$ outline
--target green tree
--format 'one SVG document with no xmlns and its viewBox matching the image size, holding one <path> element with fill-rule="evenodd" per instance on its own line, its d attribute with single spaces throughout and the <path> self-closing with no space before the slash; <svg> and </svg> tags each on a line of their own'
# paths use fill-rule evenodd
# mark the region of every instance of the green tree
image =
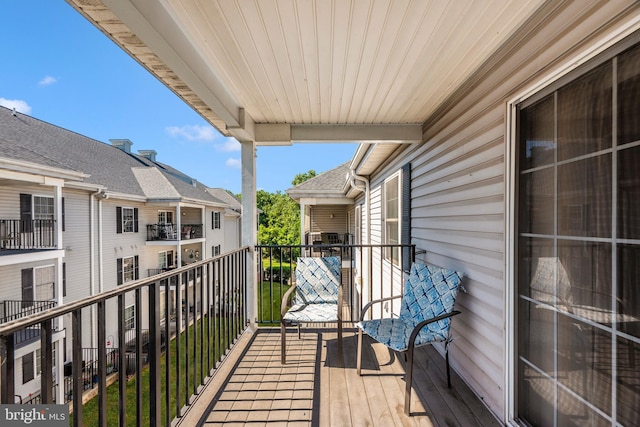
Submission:
<svg viewBox="0 0 640 427">
<path fill-rule="evenodd" d="M 259 240 L 260 244 L 269 245 L 294 245 L 300 243 L 300 216 L 298 204 L 287 195 L 280 192 L 271 193 L 261 190 L 257 192 L 257 205 L 261 212 L 259 216 Z"/>
<path fill-rule="evenodd" d="M 305 173 L 300 173 L 296 175 L 292 181 L 292 185 L 296 186 L 306 181 L 311 178 L 315 177 L 317 175 L 315 170 L 310 170 Z"/>
</svg>

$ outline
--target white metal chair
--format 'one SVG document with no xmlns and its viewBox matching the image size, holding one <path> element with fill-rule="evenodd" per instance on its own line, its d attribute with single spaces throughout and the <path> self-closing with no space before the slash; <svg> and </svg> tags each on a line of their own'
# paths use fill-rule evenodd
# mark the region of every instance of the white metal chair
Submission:
<svg viewBox="0 0 640 427">
<path fill-rule="evenodd" d="M 293 324 L 298 325 L 298 336 L 300 339 L 300 323 L 337 323 L 338 333 L 338 350 L 341 358 L 342 346 L 342 302 L 341 263 L 339 257 L 300 257 L 297 261 L 295 272 L 295 282 L 283 297 L 281 307 L 281 363 L 286 364 L 286 326 Z M 295 289 L 296 293 L 293 306 L 287 310 L 287 304 L 289 297 Z"/>
</svg>

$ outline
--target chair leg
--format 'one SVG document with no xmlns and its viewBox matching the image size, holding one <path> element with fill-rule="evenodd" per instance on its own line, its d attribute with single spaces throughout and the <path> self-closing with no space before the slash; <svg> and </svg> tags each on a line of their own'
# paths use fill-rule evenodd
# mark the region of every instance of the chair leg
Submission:
<svg viewBox="0 0 640 427">
<path fill-rule="evenodd" d="M 286 331 L 285 322 L 281 320 L 281 362 L 282 364 L 286 364 Z"/>
<path fill-rule="evenodd" d="M 343 337 L 342 320 L 338 319 L 337 325 L 338 329 L 338 367 L 343 367 Z"/>
<path fill-rule="evenodd" d="M 298 339 L 301 339 L 301 322 L 299 322 L 297 323 Z"/>
<path fill-rule="evenodd" d="M 447 382 L 449 390 L 451 388 L 450 371 L 449 359 L 448 350 L 448 343 L 446 343 L 445 346 L 445 358 L 446 362 Z"/>
<path fill-rule="evenodd" d="M 357 370 L 357 375 L 361 376 L 361 366 L 362 352 L 363 338 L 363 334 L 362 329 L 358 329 L 358 333 L 357 354 L 357 364 L 356 368 Z"/>
<path fill-rule="evenodd" d="M 411 389 L 412 385 L 412 374 L 413 366 L 414 348 L 411 347 L 407 349 L 407 363 L 405 383 L 406 383 L 404 412 L 406 416 L 410 416 Z"/>
</svg>

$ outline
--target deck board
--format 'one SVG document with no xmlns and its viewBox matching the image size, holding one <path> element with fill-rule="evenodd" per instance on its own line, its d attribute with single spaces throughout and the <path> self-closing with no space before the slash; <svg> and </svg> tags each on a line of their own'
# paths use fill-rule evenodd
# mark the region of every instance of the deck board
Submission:
<svg viewBox="0 0 640 427">
<path fill-rule="evenodd" d="M 404 416 L 405 361 L 402 356 L 365 337 L 361 377 L 356 374 L 357 335 L 352 331 L 345 331 L 342 359 L 340 364 L 337 352 L 337 335 L 334 330 L 304 329 L 300 340 L 292 330 L 287 335 L 287 365 L 280 365 L 280 330 L 262 328 L 244 339 L 244 344 L 233 350 L 226 365 L 205 388 L 198 398 L 198 403 L 180 420 L 178 425 L 225 426 L 298 426 L 313 427 L 336 426 L 426 426 L 496 426 L 500 425 L 492 415 L 459 377 L 452 370 L 452 389 L 447 389 L 444 359 L 430 346 L 417 350 L 411 417 Z"/>
</svg>

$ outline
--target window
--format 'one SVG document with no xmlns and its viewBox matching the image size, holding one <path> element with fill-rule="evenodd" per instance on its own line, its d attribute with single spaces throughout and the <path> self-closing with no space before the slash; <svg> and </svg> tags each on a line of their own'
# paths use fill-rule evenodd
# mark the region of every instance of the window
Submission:
<svg viewBox="0 0 640 427">
<path fill-rule="evenodd" d="M 132 306 L 126 307 L 125 310 L 125 329 L 129 330 L 135 328 L 135 307 L 133 304 Z"/>
<path fill-rule="evenodd" d="M 36 377 L 41 375 L 41 349 L 38 348 L 35 352 L 34 359 L 35 369 L 34 373 Z M 52 360 L 55 361 L 55 355 L 54 353 Z M 52 346 L 53 349 L 56 346 Z"/>
<path fill-rule="evenodd" d="M 640 391 L 634 384 L 640 383 L 637 353 L 640 349 L 640 330 L 635 319 L 640 318 L 640 169 L 640 96 L 640 44 L 625 51 L 611 52 L 588 69 L 579 71 L 517 106 L 517 195 L 516 276 L 517 348 L 515 356 L 518 418 L 528 425 L 637 425 L 640 405 Z"/>
<path fill-rule="evenodd" d="M 159 269 L 163 269 L 170 268 L 174 266 L 174 252 L 172 251 L 162 251 L 158 253 L 158 267 Z"/>
<path fill-rule="evenodd" d="M 173 218 L 173 212 L 171 211 L 158 211 L 158 224 L 164 224 L 162 225 L 168 224 L 172 224 L 174 223 Z"/>
<path fill-rule="evenodd" d="M 35 300 L 40 301 L 44 301 L 53 300 L 55 297 L 55 266 L 48 266 L 46 267 L 34 268 L 35 282 Z"/>
<path fill-rule="evenodd" d="M 383 194 L 384 200 L 384 244 L 397 245 L 400 243 L 400 226 L 399 222 L 400 204 L 400 175 L 396 174 L 387 180 L 384 184 Z M 399 261 L 399 252 L 398 248 L 385 248 L 385 258 L 397 265 Z"/>
<path fill-rule="evenodd" d="M 220 214 L 222 214 L 218 211 L 214 211 L 216 212 L 212 212 L 212 229 L 220 229 L 221 227 L 221 218 Z"/>
<path fill-rule="evenodd" d="M 33 306 L 33 302 L 34 298 L 33 289 L 34 280 L 33 275 L 33 271 L 32 267 L 27 269 L 22 269 L 21 272 L 22 303 L 21 304 L 23 309 L 29 307 Z"/>
<path fill-rule="evenodd" d="M 139 256 L 132 256 L 134 257 L 117 258 L 117 284 L 120 285 L 130 281 L 139 279 Z"/>
<path fill-rule="evenodd" d="M 63 297 L 66 297 L 67 291 L 66 284 L 66 263 L 63 263 L 62 266 L 62 287 Z"/>
<path fill-rule="evenodd" d="M 22 358 L 22 382 L 24 385 L 35 378 L 34 367 L 34 352 L 25 354 Z"/>
<path fill-rule="evenodd" d="M 37 196 L 33 196 L 33 219 L 38 220 L 54 220 L 54 199 L 51 197 Z"/>
<path fill-rule="evenodd" d="M 216 246 L 212 246 L 212 252 L 213 256 L 217 256 L 220 255 L 221 249 L 221 245 L 214 245 Z"/>
<path fill-rule="evenodd" d="M 138 232 L 138 208 L 120 207 L 116 207 L 116 221 L 117 233 L 127 233 Z"/>
</svg>

